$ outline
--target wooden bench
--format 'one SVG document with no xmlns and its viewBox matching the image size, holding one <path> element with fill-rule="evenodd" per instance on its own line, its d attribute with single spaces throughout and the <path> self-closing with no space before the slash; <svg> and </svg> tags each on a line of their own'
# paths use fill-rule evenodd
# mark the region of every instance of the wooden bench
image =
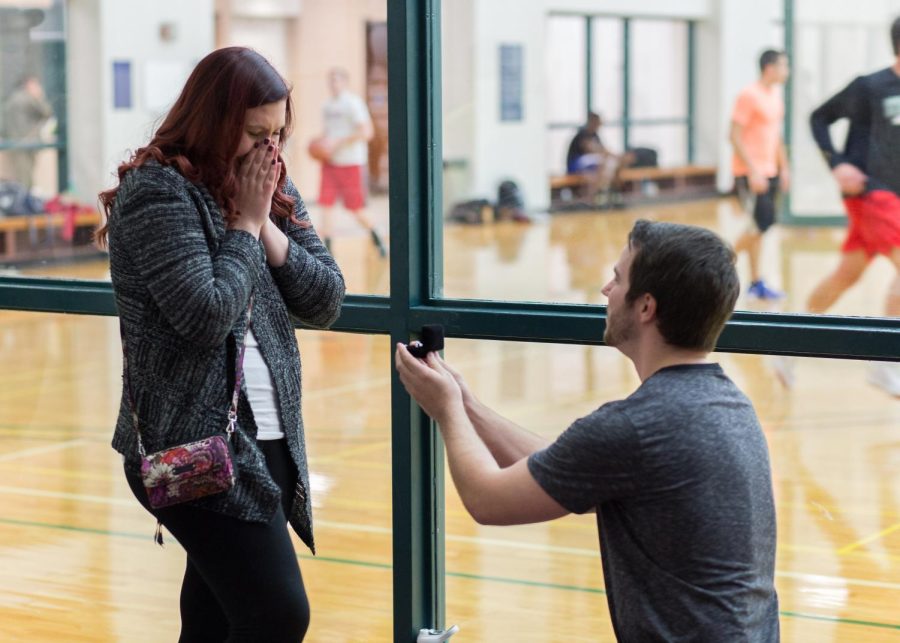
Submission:
<svg viewBox="0 0 900 643">
<path fill-rule="evenodd" d="M 623 186 L 623 196 L 631 202 L 656 198 L 683 198 L 689 196 L 710 195 L 716 193 L 716 166 L 686 165 L 669 167 L 644 167 L 624 168 L 620 174 Z M 557 205 L 569 202 L 577 202 L 577 196 L 587 184 L 587 178 L 581 174 L 569 174 L 550 177 L 551 203 Z M 644 194 L 644 186 L 649 183 L 655 186 L 654 195 L 650 198 Z"/>
<path fill-rule="evenodd" d="M 17 263 L 41 259 L 69 257 L 97 251 L 91 242 L 91 234 L 99 226 L 101 219 L 99 212 L 81 212 L 74 215 L 73 239 L 67 241 L 60 235 L 66 223 L 66 213 L 0 216 L 0 263 Z"/>
</svg>

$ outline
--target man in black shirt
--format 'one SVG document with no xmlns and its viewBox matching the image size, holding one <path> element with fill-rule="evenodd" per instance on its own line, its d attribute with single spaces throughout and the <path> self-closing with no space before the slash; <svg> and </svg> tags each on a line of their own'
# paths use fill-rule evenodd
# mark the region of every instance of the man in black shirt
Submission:
<svg viewBox="0 0 900 643">
<path fill-rule="evenodd" d="M 584 175 L 587 180 L 585 199 L 588 204 L 595 205 L 598 194 L 607 194 L 612 205 L 619 206 L 623 205 L 621 198 L 621 186 L 620 171 L 633 162 L 633 154 L 616 155 L 604 146 L 598 134 L 603 122 L 599 114 L 590 112 L 585 126 L 579 129 L 568 146 L 566 162 L 567 173 Z"/>
<path fill-rule="evenodd" d="M 815 288 L 806 306 L 811 313 L 823 313 L 851 286 L 858 280 L 876 255 L 882 254 L 892 262 L 897 272 L 887 295 L 885 314 L 889 317 L 900 317 L 900 17 L 891 26 L 891 38 L 896 60 L 891 67 L 857 78 L 813 112 L 810 119 L 813 135 L 841 190 L 849 222 L 840 265 Z M 900 364 L 874 363 L 868 380 L 895 397 L 900 397 Z M 842 118 L 849 118 L 850 126 L 843 151 L 837 151 L 832 142 L 828 126 Z"/>
</svg>

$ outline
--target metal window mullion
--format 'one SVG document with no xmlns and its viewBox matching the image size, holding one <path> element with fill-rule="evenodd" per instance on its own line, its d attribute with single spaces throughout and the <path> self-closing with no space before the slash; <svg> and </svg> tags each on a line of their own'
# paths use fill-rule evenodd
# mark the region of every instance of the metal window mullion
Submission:
<svg viewBox="0 0 900 643">
<path fill-rule="evenodd" d="M 442 265 L 432 242 L 442 242 L 435 230 L 441 177 L 439 134 L 440 93 L 434 94 L 429 90 L 439 81 L 439 0 L 388 0 L 388 72 L 391 260 L 390 277 L 390 342 L 407 342 L 412 332 L 409 315 L 411 308 L 429 301 L 433 290 L 440 291 Z M 442 481 L 443 453 L 439 437 L 429 418 L 412 401 L 400 382 L 392 363 L 392 512 L 393 534 L 393 641 L 414 641 L 420 628 L 439 627 L 443 619 L 443 488 Z"/>
<path fill-rule="evenodd" d="M 727 325 L 718 346 L 719 351 L 750 353 L 780 353 L 822 358 L 900 360 L 900 318 L 824 316 L 736 311 Z M 422 324 L 442 323 L 451 337 L 554 343 L 601 344 L 605 318 L 605 307 L 580 304 L 550 304 L 475 300 L 441 299 L 410 306 L 405 311 L 407 328 L 418 329 Z M 0 309 L 98 315 L 116 315 L 111 285 L 107 282 L 93 282 L 4 276 L 0 281 Z M 387 297 L 348 295 L 341 316 L 330 330 L 357 333 L 392 333 L 396 325 L 396 316 Z"/>
</svg>

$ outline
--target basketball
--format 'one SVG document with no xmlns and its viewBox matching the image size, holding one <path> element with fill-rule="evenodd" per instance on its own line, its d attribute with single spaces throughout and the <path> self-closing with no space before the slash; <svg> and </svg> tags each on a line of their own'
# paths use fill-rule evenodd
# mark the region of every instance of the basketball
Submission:
<svg viewBox="0 0 900 643">
<path fill-rule="evenodd" d="M 308 148 L 309 155 L 315 160 L 321 162 L 326 162 L 330 159 L 332 151 L 331 147 L 327 140 L 322 136 L 311 141 Z"/>
</svg>

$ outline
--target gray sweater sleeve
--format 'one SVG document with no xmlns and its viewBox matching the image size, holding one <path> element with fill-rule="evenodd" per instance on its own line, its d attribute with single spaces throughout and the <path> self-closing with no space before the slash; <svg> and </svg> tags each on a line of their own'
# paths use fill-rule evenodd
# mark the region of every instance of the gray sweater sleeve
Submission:
<svg viewBox="0 0 900 643">
<path fill-rule="evenodd" d="M 206 347 L 219 346 L 224 342 L 239 317 L 247 308 L 251 292 L 265 268 L 265 254 L 261 243 L 248 232 L 229 230 L 216 250 L 211 252 L 199 212 L 177 177 L 160 168 L 144 168 L 141 175 L 118 206 L 119 222 L 135 267 L 164 317 L 182 337 Z"/>
<path fill-rule="evenodd" d="M 345 283 L 338 265 L 322 243 L 312 226 L 304 228 L 291 221 L 279 219 L 278 223 L 289 239 L 288 257 L 284 265 L 270 270 L 290 313 L 300 321 L 316 328 L 327 328 L 338 318 L 345 293 Z M 288 178 L 283 191 L 296 199 L 294 213 L 298 220 L 309 222 L 310 218 L 305 205 L 293 183 Z"/>
</svg>

